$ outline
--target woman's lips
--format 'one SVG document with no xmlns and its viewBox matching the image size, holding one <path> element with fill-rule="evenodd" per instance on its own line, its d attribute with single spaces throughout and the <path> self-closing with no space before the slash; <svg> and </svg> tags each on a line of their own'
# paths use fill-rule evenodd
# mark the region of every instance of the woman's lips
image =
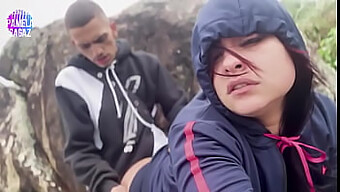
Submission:
<svg viewBox="0 0 340 192">
<path fill-rule="evenodd" d="M 230 94 L 237 94 L 244 93 L 248 91 L 258 84 L 259 84 L 259 82 L 246 78 L 240 78 L 238 79 L 233 81 L 228 84 L 227 89 L 227 93 Z"/>
</svg>

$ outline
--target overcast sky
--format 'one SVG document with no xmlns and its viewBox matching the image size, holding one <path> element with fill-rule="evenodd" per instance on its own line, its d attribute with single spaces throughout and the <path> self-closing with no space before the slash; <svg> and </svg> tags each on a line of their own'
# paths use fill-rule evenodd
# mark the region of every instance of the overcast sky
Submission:
<svg viewBox="0 0 340 192">
<path fill-rule="evenodd" d="M 1 0 L 0 9 L 0 52 L 2 52 L 2 49 L 7 40 L 11 37 L 7 28 L 7 18 L 14 10 L 21 9 L 28 12 L 32 17 L 33 27 L 43 27 L 56 20 L 62 19 L 66 11 L 67 7 L 76 0 Z M 109 16 L 116 15 L 129 6 L 138 1 L 139 0 L 93 0 L 96 2 L 102 7 L 105 13 Z"/>
</svg>

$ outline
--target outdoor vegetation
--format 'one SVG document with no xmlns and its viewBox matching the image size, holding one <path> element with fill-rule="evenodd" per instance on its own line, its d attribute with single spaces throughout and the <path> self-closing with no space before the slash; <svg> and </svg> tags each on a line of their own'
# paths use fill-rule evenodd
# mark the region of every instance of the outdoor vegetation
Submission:
<svg viewBox="0 0 340 192">
<path fill-rule="evenodd" d="M 280 0 L 286 7 L 292 15 L 298 26 L 301 30 L 306 38 L 317 45 L 318 53 L 324 61 L 336 70 L 337 68 L 337 59 L 336 24 L 336 0 Z"/>
</svg>

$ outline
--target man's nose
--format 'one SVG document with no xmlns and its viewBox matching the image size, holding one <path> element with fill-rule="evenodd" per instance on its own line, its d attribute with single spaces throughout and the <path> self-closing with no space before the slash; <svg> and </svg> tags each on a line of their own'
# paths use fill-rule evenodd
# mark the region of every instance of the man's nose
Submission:
<svg viewBox="0 0 340 192">
<path fill-rule="evenodd" d="M 93 44 L 95 45 L 92 45 L 92 52 L 94 56 L 95 57 L 99 56 L 103 54 L 103 48 L 101 46 L 97 45 Z"/>
</svg>

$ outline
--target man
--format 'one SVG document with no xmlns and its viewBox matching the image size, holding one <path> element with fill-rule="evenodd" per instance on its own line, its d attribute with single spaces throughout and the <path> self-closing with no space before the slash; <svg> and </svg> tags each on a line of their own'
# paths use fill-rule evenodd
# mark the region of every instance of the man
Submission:
<svg viewBox="0 0 340 192">
<path fill-rule="evenodd" d="M 179 111 L 188 102 L 182 90 L 176 86 L 168 71 L 160 65 L 155 56 L 141 51 L 132 52 L 126 41 L 117 39 L 117 30 L 115 24 L 109 22 L 102 9 L 92 1 L 83 0 L 74 2 L 68 9 L 65 16 L 66 28 L 74 45 L 80 53 L 69 61 L 68 66 L 60 71 L 56 79 L 56 95 L 66 134 L 65 161 L 70 164 L 78 180 L 94 192 L 107 192 L 124 190 L 120 182 L 127 169 L 136 162 L 147 157 L 151 157 L 160 148 L 167 143 L 167 139 L 162 131 L 153 124 L 151 113 L 156 103 L 160 104 L 168 121 L 171 122 Z"/>
</svg>

